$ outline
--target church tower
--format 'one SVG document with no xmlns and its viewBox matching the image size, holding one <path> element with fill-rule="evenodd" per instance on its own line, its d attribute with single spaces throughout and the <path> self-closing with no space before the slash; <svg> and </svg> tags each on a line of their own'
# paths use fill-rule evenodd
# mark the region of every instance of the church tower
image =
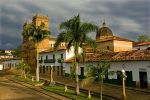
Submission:
<svg viewBox="0 0 150 100">
<path fill-rule="evenodd" d="M 49 30 L 49 23 L 48 16 L 42 15 L 36 14 L 38 15 L 33 16 L 33 20 L 32 18 L 33 23 L 37 26 L 40 26 L 42 22 L 43 23 L 45 24 L 45 29 L 48 30 Z"/>
<path fill-rule="evenodd" d="M 100 50 L 104 50 L 105 52 L 105 50 L 115 52 L 128 51 L 132 50 L 132 43 L 133 41 L 120 37 L 116 36 L 114 36 L 112 30 L 107 26 L 105 20 L 102 24 L 102 28 L 101 26 L 96 35 L 96 41 L 98 45 L 98 47 L 96 47 Z"/>
<path fill-rule="evenodd" d="M 113 34 L 110 28 L 107 26 L 105 20 L 102 24 L 102 26 L 99 30 L 96 35 L 96 39 L 97 41 L 103 38 L 112 37 L 113 35 Z"/>
<path fill-rule="evenodd" d="M 31 41 L 29 41 L 28 36 L 28 32 L 25 32 L 25 36 L 23 37 L 22 48 L 23 52 L 22 55 L 23 59 L 27 62 L 30 67 L 31 65 L 31 71 L 34 72 L 35 72 L 35 69 L 37 65 L 36 59 L 37 60 L 36 56 L 37 52 L 36 48 L 38 48 L 38 50 L 39 52 L 50 49 L 51 48 L 49 44 L 49 43 L 53 44 L 52 43 L 54 44 L 55 40 L 55 38 L 51 37 L 48 36 L 41 41 L 40 41 L 36 47 L 35 42 Z M 36 26 L 40 26 L 42 22 L 43 24 L 44 22 L 45 26 L 44 29 L 49 31 L 49 21 L 48 16 L 44 15 L 40 15 L 38 14 L 32 17 L 32 21 L 31 22 L 27 21 L 23 24 L 23 31 L 24 31 L 33 24 Z"/>
</svg>

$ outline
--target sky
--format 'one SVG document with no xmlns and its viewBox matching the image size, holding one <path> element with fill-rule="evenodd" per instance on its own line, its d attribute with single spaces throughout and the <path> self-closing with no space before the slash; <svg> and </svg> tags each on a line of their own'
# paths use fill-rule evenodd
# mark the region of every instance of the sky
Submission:
<svg viewBox="0 0 150 100">
<path fill-rule="evenodd" d="M 119 36 L 130 39 L 136 41 L 138 36 L 144 34 L 150 35 L 150 0 L 0 0 L 0 49 L 14 49 L 22 43 L 22 37 L 21 35 L 23 23 L 27 20 L 32 20 L 33 16 L 39 13 L 39 14 L 48 15 L 49 19 L 49 26 L 52 33 L 52 35 L 57 36 L 60 32 L 59 28 L 59 24 L 75 15 L 80 14 L 81 20 L 84 21 L 96 24 L 100 27 L 102 26 L 102 22 L 105 20 L 108 27 L 112 30 L 114 35 Z M 91 33 L 88 35 L 95 39 L 95 33 Z"/>
</svg>

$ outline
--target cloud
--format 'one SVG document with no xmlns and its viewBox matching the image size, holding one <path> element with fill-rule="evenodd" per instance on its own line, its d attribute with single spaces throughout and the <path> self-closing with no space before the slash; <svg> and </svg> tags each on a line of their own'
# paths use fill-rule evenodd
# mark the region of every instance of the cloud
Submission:
<svg viewBox="0 0 150 100">
<path fill-rule="evenodd" d="M 2 0 L 0 2 L 0 36 L 4 36 L 5 39 L 0 39 L 1 45 L 3 42 L 4 46 L 0 46 L 0 48 L 14 48 L 21 43 L 21 38 L 22 26 L 25 21 L 29 19 L 32 20 L 32 16 L 33 16 L 37 13 L 41 13 L 49 16 L 49 19 L 50 23 L 49 23 L 51 31 L 52 31 L 52 35 L 57 35 L 59 31 L 58 27 L 60 22 L 61 22 L 70 18 L 74 15 L 80 13 L 82 21 L 85 21 L 94 23 L 100 26 L 104 19 L 105 19 L 108 25 L 112 30 L 115 35 L 117 35 L 131 39 L 136 40 L 137 36 L 140 34 L 145 33 L 150 34 L 150 28 L 149 30 L 150 25 L 150 21 L 149 4 L 150 4 L 149 0 L 96 0 L 31 0 L 4 0 L 6 1 Z M 94 38 L 95 36 L 94 32 L 93 33 L 89 35 Z M 10 44 L 13 46 L 7 45 L 5 44 Z M 10 42 L 10 39 L 14 39 L 12 40 Z"/>
</svg>

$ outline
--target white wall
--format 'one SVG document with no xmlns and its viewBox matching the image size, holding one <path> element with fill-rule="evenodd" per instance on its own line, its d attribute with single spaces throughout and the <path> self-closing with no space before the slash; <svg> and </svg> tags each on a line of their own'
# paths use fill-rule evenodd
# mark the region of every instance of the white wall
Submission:
<svg viewBox="0 0 150 100">
<path fill-rule="evenodd" d="M 3 64 L 0 64 L 0 70 L 3 70 Z"/>
<path fill-rule="evenodd" d="M 150 45 L 144 45 L 142 46 L 135 46 L 134 45 L 133 50 L 136 50 L 141 49 L 139 50 L 148 49 L 146 48 L 150 47 Z"/>
<path fill-rule="evenodd" d="M 41 55 L 42 57 L 43 62 L 41 63 L 39 63 L 39 65 L 44 66 L 49 66 L 53 65 L 56 66 L 60 66 L 60 63 L 57 62 L 57 59 L 61 58 L 61 55 L 62 53 L 65 60 L 66 50 L 63 50 L 54 52 L 44 53 L 40 54 L 40 56 L 39 61 L 41 59 Z M 48 56 L 48 59 L 53 59 L 53 53 L 55 55 L 55 59 L 56 59 L 55 63 L 44 63 L 44 60 L 46 60 L 46 56 Z"/>
<path fill-rule="evenodd" d="M 150 78 L 150 72 L 149 74 L 150 68 L 147 66 L 150 66 L 150 61 L 124 61 L 120 62 L 113 62 L 110 70 L 117 71 L 119 71 L 120 70 L 121 72 L 122 66 L 126 66 L 124 67 L 125 71 L 132 71 L 133 77 L 133 81 L 139 81 L 139 73 L 140 69 L 145 69 L 147 73 L 147 77 Z M 148 79 L 148 82 L 150 82 L 150 79 Z"/>
<path fill-rule="evenodd" d="M 150 84 L 150 61 L 117 61 L 119 62 L 115 61 L 117 62 L 112 62 L 111 65 L 110 71 L 120 71 L 124 68 L 122 67 L 125 66 L 124 69 L 126 71 L 132 71 L 133 79 L 133 81 L 139 81 L 139 73 L 140 69 L 142 69 L 146 70 L 147 74 L 148 81 Z M 65 63 L 66 74 L 67 73 L 69 74 L 70 73 L 70 69 L 71 63 Z M 90 64 L 92 64 L 90 63 L 85 63 L 87 64 L 80 63 L 79 66 L 79 76 L 80 74 L 80 67 L 85 67 L 89 65 Z M 117 74 L 113 74 L 115 75 L 109 76 L 109 79 L 117 79 Z M 94 65 L 97 63 L 95 62 L 96 63 L 92 63 Z"/>
<path fill-rule="evenodd" d="M 11 68 L 11 69 L 16 67 L 17 65 L 21 60 L 6 60 L 8 61 L 4 61 L 4 69 Z"/>
<path fill-rule="evenodd" d="M 71 48 L 68 52 L 68 50 L 59 50 L 54 52 L 52 51 L 53 52 L 44 53 L 40 53 L 39 56 L 39 61 L 41 59 L 41 55 L 42 57 L 43 62 L 38 64 L 41 66 L 52 66 L 50 65 L 57 66 L 61 66 L 61 64 L 56 61 L 60 58 L 61 58 L 61 54 L 63 54 L 64 61 L 74 56 L 74 49 L 72 46 Z M 44 63 L 44 61 L 46 58 L 47 55 L 48 57 L 48 59 L 53 59 L 53 54 L 55 54 L 55 56 L 56 62 L 54 63 Z M 79 49 L 79 53 L 83 52 L 82 51 L 80 47 Z"/>
</svg>

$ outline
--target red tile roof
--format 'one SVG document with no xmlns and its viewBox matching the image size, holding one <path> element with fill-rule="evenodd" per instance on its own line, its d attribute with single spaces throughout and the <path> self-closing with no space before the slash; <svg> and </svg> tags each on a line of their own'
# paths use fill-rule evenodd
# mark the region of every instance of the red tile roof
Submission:
<svg viewBox="0 0 150 100">
<path fill-rule="evenodd" d="M 50 49 L 40 52 L 40 54 L 45 53 L 53 52 L 54 50 L 55 49 L 51 48 Z M 60 46 L 57 50 L 57 51 L 66 50 L 66 47 L 64 46 Z"/>
<path fill-rule="evenodd" d="M 138 46 L 150 45 L 150 42 L 135 42 L 133 46 L 135 47 Z"/>
<path fill-rule="evenodd" d="M 132 50 L 134 51 L 130 51 L 118 52 L 117 53 L 115 52 L 103 51 L 99 51 L 95 53 L 87 53 L 86 58 L 86 62 L 93 62 L 102 61 L 100 60 L 105 61 L 103 60 L 112 61 L 128 61 L 139 60 L 143 61 L 141 60 L 150 60 L 150 50 Z M 67 63 L 71 63 L 73 61 L 73 57 L 71 58 L 66 60 L 65 62 Z M 80 62 L 82 62 L 82 56 L 80 56 L 79 61 Z"/>
</svg>

